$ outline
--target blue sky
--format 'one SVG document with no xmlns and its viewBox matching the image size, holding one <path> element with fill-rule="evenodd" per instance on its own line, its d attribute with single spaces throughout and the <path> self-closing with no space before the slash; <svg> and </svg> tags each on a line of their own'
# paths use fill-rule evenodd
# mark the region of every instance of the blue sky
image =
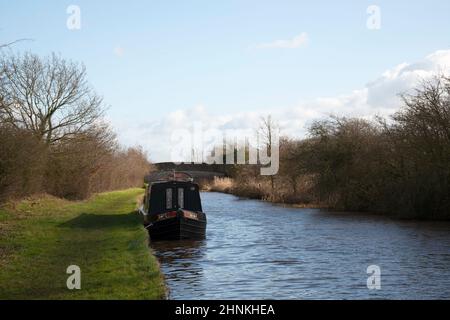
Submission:
<svg viewBox="0 0 450 320">
<path fill-rule="evenodd" d="M 54 52 L 86 64 L 90 81 L 110 107 L 108 116 L 121 135 L 133 122 L 142 127 L 165 118 L 168 114 L 200 106 L 210 115 L 224 116 L 233 114 L 290 108 L 321 97 L 336 97 L 350 93 L 379 78 L 384 72 L 405 62 L 414 63 L 439 50 L 449 49 L 450 2 L 433 0 L 423 1 L 255 1 L 251 0 L 221 1 L 46 1 L 0 0 L 0 43 L 12 41 L 19 38 L 31 38 L 35 41 L 17 43 L 15 50 L 22 51 L 27 50 L 44 55 Z M 262 48 L 257 46 L 280 40 L 286 41 L 303 33 L 307 35 L 307 42 L 295 48 Z M 366 10 L 369 5 L 378 5 L 381 10 L 381 30 L 369 30 L 366 26 L 367 15 Z M 81 7 L 81 30 L 67 30 L 67 7 L 72 4 Z M 124 134 L 123 140 L 130 144 L 139 143 L 139 132 Z M 148 150 L 155 155 L 158 150 Z"/>
</svg>

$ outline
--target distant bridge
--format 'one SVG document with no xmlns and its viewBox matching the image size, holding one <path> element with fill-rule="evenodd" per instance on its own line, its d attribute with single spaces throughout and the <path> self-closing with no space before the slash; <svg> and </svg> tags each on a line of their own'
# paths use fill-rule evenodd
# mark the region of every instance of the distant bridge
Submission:
<svg viewBox="0 0 450 320">
<path fill-rule="evenodd" d="M 225 165 L 220 165 L 214 164 L 210 165 L 202 163 L 203 164 L 186 163 L 176 164 L 171 162 L 155 163 L 156 171 L 151 173 L 145 177 L 145 182 L 149 182 L 153 181 L 157 179 L 161 171 L 172 171 L 172 170 L 185 172 L 189 174 L 193 177 L 195 182 L 203 182 L 210 181 L 214 179 L 214 177 L 225 177 L 227 174 L 225 169 Z"/>
</svg>

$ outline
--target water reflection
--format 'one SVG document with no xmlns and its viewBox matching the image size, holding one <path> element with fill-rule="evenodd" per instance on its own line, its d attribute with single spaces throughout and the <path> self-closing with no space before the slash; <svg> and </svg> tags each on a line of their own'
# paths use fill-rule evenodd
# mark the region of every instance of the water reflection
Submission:
<svg viewBox="0 0 450 320">
<path fill-rule="evenodd" d="M 376 216 L 322 212 L 314 209 L 302 209 L 279 206 L 257 201 L 239 199 L 229 195 L 213 193 L 202 193 L 204 211 L 208 214 L 206 240 L 191 242 L 156 242 L 151 245 L 159 260 L 173 299 L 331 299 L 355 299 L 378 298 L 399 299 L 450 298 L 450 223 L 438 222 L 418 222 L 398 221 Z M 366 270 L 370 264 L 380 265 L 382 273 L 382 289 L 378 291 L 368 290 L 366 284 L 367 277 Z"/>
<path fill-rule="evenodd" d="M 176 286 L 178 290 L 186 290 L 190 288 L 198 286 L 202 279 L 203 275 L 203 268 L 200 262 L 205 254 L 206 240 L 200 240 L 196 241 L 161 241 L 152 243 L 152 247 L 156 256 L 164 268 L 165 281 L 170 284 L 169 289 L 169 298 L 171 297 L 172 287 Z"/>
</svg>

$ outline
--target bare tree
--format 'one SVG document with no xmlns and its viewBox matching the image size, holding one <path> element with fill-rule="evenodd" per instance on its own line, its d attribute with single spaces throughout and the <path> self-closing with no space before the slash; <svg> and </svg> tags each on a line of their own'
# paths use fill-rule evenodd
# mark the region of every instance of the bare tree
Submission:
<svg viewBox="0 0 450 320">
<path fill-rule="evenodd" d="M 273 131 L 277 125 L 274 120 L 273 120 L 271 115 L 269 115 L 265 117 L 260 117 L 260 124 L 258 130 L 258 134 L 261 139 L 260 143 L 265 144 L 269 151 L 270 150 L 270 146 L 272 142 Z"/>
<path fill-rule="evenodd" d="M 271 152 L 274 141 L 275 134 L 275 130 L 278 130 L 278 124 L 273 120 L 271 114 L 265 117 L 261 117 L 260 121 L 260 125 L 257 131 L 258 138 L 259 140 L 258 145 L 258 149 L 265 145 L 267 152 L 267 156 L 272 157 Z M 272 193 L 274 189 L 274 176 L 270 174 L 270 180 Z"/>
<path fill-rule="evenodd" d="M 32 39 L 29 39 L 25 38 L 23 39 L 19 39 L 8 43 L 0 44 L 0 49 L 6 48 L 11 46 L 17 43 L 24 41 L 32 41 Z"/>
<path fill-rule="evenodd" d="M 30 130 L 49 145 L 62 140 L 69 139 L 86 129 L 93 124 L 102 116 L 103 110 L 101 97 L 96 94 L 86 80 L 85 66 L 63 59 L 55 54 L 45 58 L 41 58 L 35 54 L 27 53 L 23 55 L 15 55 L 3 56 L 0 60 L 0 119 L 3 123 L 7 123 L 14 127 Z"/>
</svg>

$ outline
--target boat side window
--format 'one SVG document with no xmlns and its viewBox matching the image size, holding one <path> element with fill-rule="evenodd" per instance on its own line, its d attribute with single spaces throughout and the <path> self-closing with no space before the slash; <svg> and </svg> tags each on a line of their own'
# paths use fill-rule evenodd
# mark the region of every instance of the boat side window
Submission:
<svg viewBox="0 0 450 320">
<path fill-rule="evenodd" d="M 184 208 L 184 188 L 178 188 L 178 207 L 180 208 Z"/>
<path fill-rule="evenodd" d="M 173 207 L 172 200 L 172 188 L 167 188 L 166 191 L 166 209 L 171 209 Z"/>
<path fill-rule="evenodd" d="M 147 211 L 149 210 L 150 202 L 151 186 L 152 185 L 147 185 L 146 190 L 144 197 L 144 207 L 145 211 Z"/>
</svg>

